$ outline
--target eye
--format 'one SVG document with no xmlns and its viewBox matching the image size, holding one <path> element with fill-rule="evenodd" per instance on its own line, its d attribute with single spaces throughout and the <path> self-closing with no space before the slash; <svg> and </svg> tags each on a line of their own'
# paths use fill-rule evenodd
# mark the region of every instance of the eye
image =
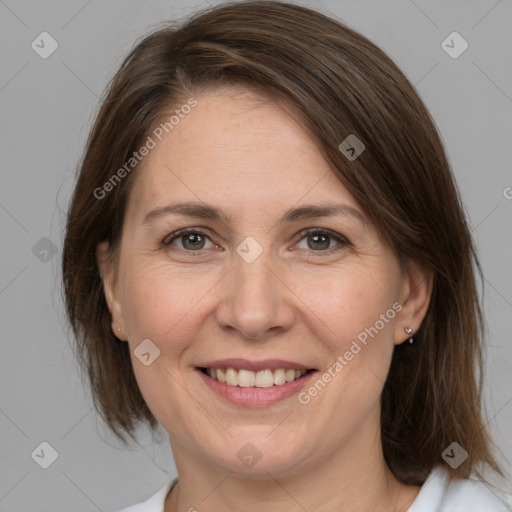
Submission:
<svg viewBox="0 0 512 512">
<path fill-rule="evenodd" d="M 306 249 L 310 249 L 315 252 L 325 253 L 329 253 L 340 250 L 344 247 L 349 245 L 349 242 L 342 236 L 330 230 L 316 228 L 312 228 L 299 232 L 300 240 L 307 239 L 307 245 Z M 338 241 L 338 246 L 330 247 L 332 240 Z"/>
<path fill-rule="evenodd" d="M 172 234 L 168 237 L 162 242 L 163 246 L 173 245 L 173 243 L 177 238 L 182 243 L 182 247 L 179 248 L 185 250 L 189 252 L 196 252 L 204 248 L 205 242 L 209 237 L 204 233 L 196 229 L 191 228 L 187 228 L 178 231 Z"/>
<path fill-rule="evenodd" d="M 308 239 L 306 249 L 318 253 L 329 253 L 341 250 L 343 248 L 350 245 L 350 242 L 342 236 L 330 230 L 317 228 L 312 228 L 299 232 L 300 242 L 304 239 Z M 186 228 L 173 233 L 163 240 L 162 245 L 165 247 L 172 245 L 177 240 L 183 245 L 177 248 L 188 252 L 199 252 L 205 248 L 206 240 L 209 240 L 215 247 L 219 247 L 211 241 L 209 236 L 200 230 L 193 228 Z M 338 245 L 331 248 L 332 240 L 336 241 Z M 316 257 L 322 254 L 315 254 Z"/>
</svg>

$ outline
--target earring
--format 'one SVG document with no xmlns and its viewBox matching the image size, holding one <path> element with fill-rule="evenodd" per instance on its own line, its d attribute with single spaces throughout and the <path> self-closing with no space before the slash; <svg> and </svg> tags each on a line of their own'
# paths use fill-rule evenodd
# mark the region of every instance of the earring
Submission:
<svg viewBox="0 0 512 512">
<path fill-rule="evenodd" d="M 412 335 L 413 333 L 414 332 L 412 328 L 408 327 L 407 326 L 404 330 L 408 335 Z M 412 344 L 414 340 L 413 340 L 412 336 L 409 339 L 409 343 Z"/>
</svg>

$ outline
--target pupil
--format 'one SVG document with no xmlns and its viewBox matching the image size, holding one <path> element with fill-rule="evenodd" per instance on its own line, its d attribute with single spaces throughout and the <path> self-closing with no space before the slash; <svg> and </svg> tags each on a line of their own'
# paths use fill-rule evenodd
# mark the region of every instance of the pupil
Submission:
<svg viewBox="0 0 512 512">
<path fill-rule="evenodd" d="M 312 248 L 314 249 L 323 248 L 328 248 L 326 247 L 320 247 L 320 246 L 323 242 L 324 244 L 327 243 L 327 247 L 329 244 L 327 235 L 312 235 L 311 238 L 315 239 L 315 243 L 314 243 Z M 317 244 L 316 241 L 317 241 L 321 238 L 325 239 L 322 241 L 324 242 L 320 241 L 320 244 Z"/>
<path fill-rule="evenodd" d="M 197 248 L 198 246 L 198 241 L 200 245 L 201 239 L 201 235 L 197 234 L 188 234 L 183 237 L 185 240 L 184 246 L 187 247 L 187 242 L 190 240 L 192 240 L 192 248 Z M 195 239 L 195 243 L 194 241 Z"/>
</svg>

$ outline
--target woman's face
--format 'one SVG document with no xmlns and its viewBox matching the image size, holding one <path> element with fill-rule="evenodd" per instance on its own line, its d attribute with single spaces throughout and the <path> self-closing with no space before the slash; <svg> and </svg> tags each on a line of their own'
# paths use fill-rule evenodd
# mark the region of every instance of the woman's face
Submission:
<svg viewBox="0 0 512 512">
<path fill-rule="evenodd" d="M 380 414 L 379 398 L 387 375 L 394 345 L 408 338 L 403 327 L 418 328 L 424 309 L 415 304 L 410 280 L 401 273 L 397 259 L 372 226 L 366 224 L 362 210 L 335 175 L 303 129 L 272 102 L 262 103 L 227 88 L 197 95 L 198 104 L 169 131 L 144 158 L 128 201 L 116 273 L 102 267 L 115 333 L 129 343 L 135 375 L 148 407 L 169 434 L 177 461 L 182 453 L 236 473 L 287 475 L 339 455 L 367 457 L 379 446 Z M 189 203 L 218 210 L 226 219 L 169 210 L 174 203 Z M 344 205 L 336 214 L 316 216 L 299 213 L 306 206 Z M 205 374 L 200 368 L 220 368 L 220 380 L 225 372 L 228 384 Z M 313 370 L 292 383 L 293 369 Z M 188 227 L 192 233 L 171 239 L 174 233 Z M 101 262 L 105 243 L 98 253 Z M 322 230 L 307 234 L 306 229 Z"/>
</svg>

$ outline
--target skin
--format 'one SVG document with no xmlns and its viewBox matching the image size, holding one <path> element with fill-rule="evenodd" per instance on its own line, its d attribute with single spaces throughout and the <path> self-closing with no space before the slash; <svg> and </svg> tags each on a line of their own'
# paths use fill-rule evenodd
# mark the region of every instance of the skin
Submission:
<svg viewBox="0 0 512 512">
<path fill-rule="evenodd" d="M 394 254 L 375 229 L 350 216 L 322 217 L 280 225 L 276 223 L 285 210 L 305 204 L 342 203 L 363 211 L 330 168 L 307 133 L 284 109 L 243 89 L 221 88 L 196 94 L 198 105 L 144 158 L 128 201 L 119 253 L 111 263 L 107 241 L 98 246 L 98 260 L 115 335 L 129 343 L 135 376 L 148 406 L 169 436 L 180 481 L 166 499 L 165 512 L 196 510 L 295 511 L 406 511 L 420 489 L 396 481 L 383 459 L 380 433 L 380 397 L 395 345 L 409 339 L 403 328 L 418 330 L 426 312 L 432 289 L 431 275 L 409 262 L 403 272 Z M 403 308 L 307 405 L 299 403 L 296 395 L 270 406 L 256 408 L 236 406 L 223 399 L 207 387 L 193 368 L 208 360 L 238 357 L 254 360 L 276 358 L 300 362 L 310 368 L 327 369 L 350 348 L 351 342 L 397 301 Z M 201 201 L 225 210 L 233 219 L 228 223 L 168 214 L 145 226 L 142 220 L 147 211 L 177 201 Z M 147 337 L 159 348 L 161 355 L 146 367 L 133 354 L 134 349 Z M 234 250 L 249 235 L 264 249 L 253 263 L 246 263 Z M 298 236 L 306 228 L 330 229 L 348 240 L 348 245 L 329 237 L 319 250 L 312 236 Z M 187 227 L 197 228 L 207 236 L 202 244 L 187 236 L 166 247 L 161 242 L 172 233 Z M 238 450 L 250 441 L 263 455 L 252 468 L 245 467 L 237 456 Z"/>
</svg>

